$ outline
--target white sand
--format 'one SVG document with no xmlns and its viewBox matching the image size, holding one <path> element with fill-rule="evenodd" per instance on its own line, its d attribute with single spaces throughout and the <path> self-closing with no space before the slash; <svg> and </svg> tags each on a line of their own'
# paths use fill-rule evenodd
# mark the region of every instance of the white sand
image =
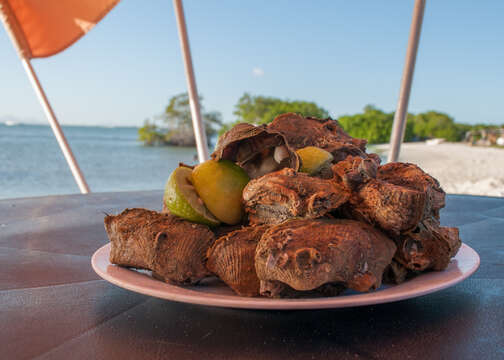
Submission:
<svg viewBox="0 0 504 360">
<path fill-rule="evenodd" d="M 461 143 L 445 143 L 437 145 L 427 145 L 423 143 L 404 143 L 401 148 L 399 161 L 417 164 L 426 172 L 437 178 L 443 188 L 447 193 L 495 196 L 504 196 L 504 149 L 496 148 L 474 147 Z M 388 149 L 388 145 L 379 145 L 375 148 L 386 153 Z"/>
</svg>

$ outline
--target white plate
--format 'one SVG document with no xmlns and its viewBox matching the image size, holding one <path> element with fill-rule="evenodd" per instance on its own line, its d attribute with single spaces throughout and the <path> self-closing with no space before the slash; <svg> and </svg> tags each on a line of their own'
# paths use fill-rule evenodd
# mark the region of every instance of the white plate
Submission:
<svg viewBox="0 0 504 360">
<path fill-rule="evenodd" d="M 391 286 L 383 286 L 378 290 L 367 293 L 351 293 L 333 297 L 294 299 L 274 299 L 257 297 L 253 298 L 235 295 L 224 283 L 215 278 L 209 278 L 194 286 L 185 287 L 168 284 L 150 277 L 149 273 L 144 271 L 137 271 L 113 265 L 109 261 L 110 243 L 96 250 L 92 258 L 92 266 L 96 273 L 104 279 L 118 286 L 132 291 L 151 296 L 180 302 L 221 307 L 255 309 L 274 309 L 278 310 L 335 308 L 350 307 L 384 303 L 412 298 L 435 292 L 457 284 L 475 272 L 479 265 L 480 259 L 477 253 L 464 243 L 445 271 L 437 272 L 428 272 L 418 276 L 399 285 Z"/>
</svg>

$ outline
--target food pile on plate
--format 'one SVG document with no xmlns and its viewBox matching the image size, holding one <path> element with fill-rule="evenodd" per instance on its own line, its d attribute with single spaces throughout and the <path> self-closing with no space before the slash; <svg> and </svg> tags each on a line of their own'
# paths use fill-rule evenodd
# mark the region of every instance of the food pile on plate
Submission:
<svg viewBox="0 0 504 360">
<path fill-rule="evenodd" d="M 349 137 L 335 120 L 313 118 L 287 113 L 277 117 L 269 125 L 238 124 L 220 137 L 211 159 L 195 167 L 182 164 L 172 173 L 166 185 L 162 213 L 138 208 L 124 210 L 121 214 L 105 217 L 105 227 L 111 242 L 110 262 L 121 266 L 151 270 L 153 277 L 166 282 L 180 284 L 195 284 L 208 276 L 217 276 L 240 296 L 288 297 L 337 295 L 346 289 L 365 292 L 379 288 L 383 281 L 399 283 L 423 271 L 445 269 L 461 245 L 458 229 L 440 226 L 439 211 L 445 204 L 445 194 L 436 180 L 415 165 L 407 163 L 391 163 L 381 166 L 379 155 L 366 153 L 366 141 Z"/>
</svg>

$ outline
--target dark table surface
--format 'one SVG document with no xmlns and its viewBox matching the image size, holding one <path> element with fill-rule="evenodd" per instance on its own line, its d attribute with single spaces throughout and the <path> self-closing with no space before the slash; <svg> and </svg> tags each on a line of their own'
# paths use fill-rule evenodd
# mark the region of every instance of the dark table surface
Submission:
<svg viewBox="0 0 504 360">
<path fill-rule="evenodd" d="M 36 357 L 42 359 L 220 359 L 235 358 L 258 359 L 411 359 L 504 359 L 504 199 L 466 196 L 449 196 L 441 216 L 443 225 L 459 226 L 462 239 L 481 255 L 481 267 L 472 277 L 453 287 L 430 295 L 394 303 L 354 308 L 312 311 L 258 311 L 205 307 L 157 299 L 127 291 L 99 279 L 91 268 L 90 258 L 94 251 L 108 241 L 102 224 L 104 213 L 116 213 L 127 207 L 160 208 L 161 191 L 110 193 L 4 200 L 0 201 L 0 359 L 23 359 Z"/>
</svg>

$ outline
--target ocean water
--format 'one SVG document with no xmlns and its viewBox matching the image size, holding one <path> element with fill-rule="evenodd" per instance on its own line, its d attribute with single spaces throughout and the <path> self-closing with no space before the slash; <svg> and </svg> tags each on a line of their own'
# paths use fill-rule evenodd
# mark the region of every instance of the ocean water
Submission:
<svg viewBox="0 0 504 360">
<path fill-rule="evenodd" d="M 189 164 L 196 164 L 196 148 L 166 147 L 145 147 L 137 139 L 137 128 L 117 128 L 95 127 L 64 126 L 63 130 L 92 192 L 127 191 L 162 189 L 170 173 L 182 162 Z M 22 125 L 6 126 L 0 122 L 0 199 L 79 193 L 79 190 L 53 134 L 49 126 L 39 125 Z M 373 151 L 372 146 L 367 149 Z"/>
<path fill-rule="evenodd" d="M 114 128 L 66 126 L 63 130 L 92 192 L 124 191 L 162 189 L 170 173 L 181 162 L 191 164 L 195 163 L 196 149 L 175 147 L 145 147 L 137 140 L 137 128 Z M 21 125 L 7 126 L 0 123 L 0 199 L 78 193 L 79 190 L 53 134 L 49 126 L 37 125 Z"/>
</svg>

